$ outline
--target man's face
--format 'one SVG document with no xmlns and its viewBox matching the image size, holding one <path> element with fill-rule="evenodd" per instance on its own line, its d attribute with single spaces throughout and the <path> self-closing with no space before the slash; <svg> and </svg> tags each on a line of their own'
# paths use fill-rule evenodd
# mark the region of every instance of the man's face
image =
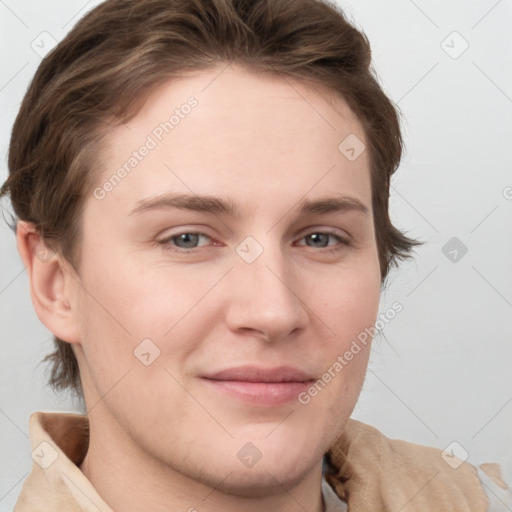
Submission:
<svg viewBox="0 0 512 512">
<path fill-rule="evenodd" d="M 330 99 L 327 90 L 310 88 L 290 79 L 264 77 L 232 65 L 167 83 L 151 95 L 141 112 L 128 124 L 112 129 L 99 153 L 95 192 L 88 197 L 84 207 L 80 276 L 76 305 L 80 342 L 77 351 L 93 435 L 108 442 L 112 452 L 132 450 L 142 460 L 228 491 L 265 493 L 297 482 L 316 466 L 349 418 L 361 389 L 370 347 L 362 345 L 350 361 L 340 360 L 360 333 L 375 323 L 379 301 L 380 274 L 372 215 L 369 154 L 337 148 L 344 139 L 366 141 L 362 127 L 341 98 Z"/>
</svg>

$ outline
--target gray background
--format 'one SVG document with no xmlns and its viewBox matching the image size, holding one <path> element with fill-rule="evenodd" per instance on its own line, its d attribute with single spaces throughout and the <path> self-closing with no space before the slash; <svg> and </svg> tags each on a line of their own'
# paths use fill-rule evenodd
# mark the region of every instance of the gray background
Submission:
<svg viewBox="0 0 512 512">
<path fill-rule="evenodd" d="M 388 289 L 382 296 L 382 312 L 399 300 L 404 309 L 388 324 L 374 346 L 367 379 L 353 417 L 372 424 L 389 436 L 444 449 L 456 440 L 455 451 L 465 450 L 473 463 L 493 461 L 510 466 L 512 441 L 512 202 L 512 1 L 414 1 L 345 0 L 338 2 L 371 39 L 375 66 L 385 90 L 401 109 L 406 148 L 403 162 L 392 183 L 391 212 L 395 224 L 426 243 L 416 251 L 416 257 L 390 276 Z M 51 350 L 51 335 L 37 320 L 29 299 L 27 276 L 16 250 L 13 232 L 0 222 L 0 334 L 1 338 L 0 451 L 0 510 L 11 510 L 31 465 L 27 426 L 30 413 L 36 410 L 81 410 L 67 395 L 55 395 L 45 384 L 47 373 L 41 359 Z M 0 0 L 0 154 L 0 182 L 7 176 L 6 158 L 10 129 L 29 81 L 53 39 L 60 40 L 83 14 L 99 2 L 68 0 L 25 1 Z M 463 256 L 462 243 L 468 250 Z"/>
</svg>

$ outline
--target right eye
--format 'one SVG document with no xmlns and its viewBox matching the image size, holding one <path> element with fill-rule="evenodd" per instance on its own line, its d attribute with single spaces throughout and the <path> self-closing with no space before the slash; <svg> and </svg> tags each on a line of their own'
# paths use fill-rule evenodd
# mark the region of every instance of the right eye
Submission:
<svg viewBox="0 0 512 512">
<path fill-rule="evenodd" d="M 183 233 L 175 234 L 169 236 L 164 239 L 159 241 L 158 243 L 164 246 L 165 249 L 173 250 L 173 246 L 181 250 L 194 249 L 208 244 L 200 244 L 200 240 L 211 240 L 211 238 L 203 233 L 193 232 L 181 232 Z"/>
</svg>

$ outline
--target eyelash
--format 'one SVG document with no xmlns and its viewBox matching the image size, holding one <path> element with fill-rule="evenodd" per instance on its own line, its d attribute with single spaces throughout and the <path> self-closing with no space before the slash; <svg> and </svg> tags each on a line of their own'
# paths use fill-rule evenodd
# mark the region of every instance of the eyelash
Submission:
<svg viewBox="0 0 512 512">
<path fill-rule="evenodd" d="M 172 240 L 177 238 L 182 235 L 186 234 L 204 236 L 210 239 L 212 238 L 202 232 L 188 231 L 185 231 L 169 236 L 164 239 L 157 242 L 164 250 L 174 251 L 180 253 L 187 253 L 196 252 L 202 247 L 195 247 L 186 249 L 171 245 Z M 332 247 L 320 247 L 321 252 L 328 253 L 332 253 L 337 252 L 350 245 L 350 242 L 336 233 L 329 231 L 312 231 L 303 235 L 299 240 L 303 240 L 309 236 L 316 234 L 325 235 L 336 238 L 339 243 Z"/>
</svg>

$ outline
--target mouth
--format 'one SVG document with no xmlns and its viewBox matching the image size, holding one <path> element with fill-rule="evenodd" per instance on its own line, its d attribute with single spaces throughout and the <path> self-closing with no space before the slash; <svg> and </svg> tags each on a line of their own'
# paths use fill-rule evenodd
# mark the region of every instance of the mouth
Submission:
<svg viewBox="0 0 512 512">
<path fill-rule="evenodd" d="M 256 405 L 266 406 L 266 407 L 282 405 L 293 400 L 296 400 L 299 394 L 307 389 L 315 379 L 311 375 L 296 368 L 286 366 L 271 369 L 249 366 L 241 366 L 202 376 L 203 381 L 215 392 L 223 393 L 236 399 Z"/>
</svg>

